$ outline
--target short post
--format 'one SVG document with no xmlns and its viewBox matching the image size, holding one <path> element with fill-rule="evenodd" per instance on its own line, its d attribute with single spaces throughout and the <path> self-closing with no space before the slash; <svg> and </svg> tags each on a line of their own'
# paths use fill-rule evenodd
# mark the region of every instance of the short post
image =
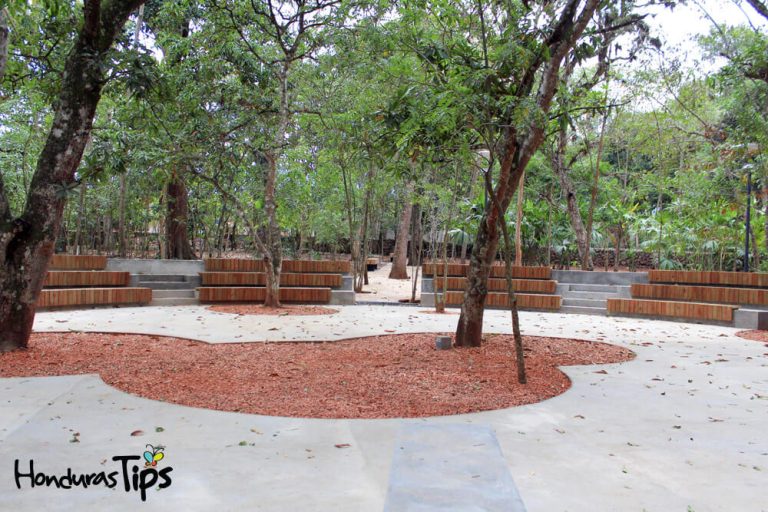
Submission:
<svg viewBox="0 0 768 512">
<path fill-rule="evenodd" d="M 437 350 L 448 350 L 452 348 L 452 338 L 449 336 L 437 336 L 435 339 L 435 346 Z"/>
</svg>

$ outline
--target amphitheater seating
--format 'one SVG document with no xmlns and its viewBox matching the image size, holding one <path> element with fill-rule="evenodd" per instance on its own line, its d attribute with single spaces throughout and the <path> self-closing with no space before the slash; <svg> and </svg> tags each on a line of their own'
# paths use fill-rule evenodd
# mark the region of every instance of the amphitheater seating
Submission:
<svg viewBox="0 0 768 512">
<path fill-rule="evenodd" d="M 768 306 L 768 274 L 709 271 L 677 271 L 653 270 L 648 272 L 649 284 L 633 284 L 630 288 L 632 299 L 608 299 L 607 304 L 608 313 L 679 318 L 732 323 L 735 312 L 741 306 L 749 306 L 759 308 Z"/>
<path fill-rule="evenodd" d="M 620 313 L 630 315 L 655 316 L 696 319 L 701 320 L 727 322 L 732 322 L 734 312 L 739 306 L 688 302 L 652 300 L 638 299 L 608 299 L 608 311 L 613 314 Z"/>
<path fill-rule="evenodd" d="M 211 258 L 205 260 L 205 271 L 200 273 L 202 286 L 198 288 L 200 303 L 231 302 L 264 302 L 266 294 L 266 284 L 265 263 L 260 260 Z M 333 261 L 283 260 L 280 281 L 280 301 L 288 303 L 330 303 L 333 288 L 339 289 L 343 284 L 343 274 L 350 272 L 350 261 Z"/>
<path fill-rule="evenodd" d="M 561 296 L 555 294 L 557 282 L 550 279 L 552 270 L 548 267 L 523 267 L 517 266 L 512 268 L 513 285 L 518 303 L 518 307 L 525 309 L 559 310 L 562 302 Z M 433 286 L 436 291 L 442 291 L 444 287 L 444 268 L 447 267 L 448 276 L 445 296 L 446 304 L 450 306 L 460 305 L 463 300 L 463 291 L 466 286 L 466 277 L 469 264 L 450 264 L 446 265 L 431 263 L 425 263 L 422 270 L 425 277 L 433 277 Z M 506 269 L 504 265 L 497 264 L 492 266 L 488 284 L 489 293 L 486 298 L 486 305 L 490 307 L 509 307 L 509 297 L 507 292 Z"/>
<path fill-rule="evenodd" d="M 128 287 L 131 275 L 127 272 L 106 271 L 106 257 L 102 256 L 57 254 L 53 257 L 36 305 L 41 308 L 111 305 L 146 304 L 152 300 L 152 291 L 148 288 Z"/>
</svg>

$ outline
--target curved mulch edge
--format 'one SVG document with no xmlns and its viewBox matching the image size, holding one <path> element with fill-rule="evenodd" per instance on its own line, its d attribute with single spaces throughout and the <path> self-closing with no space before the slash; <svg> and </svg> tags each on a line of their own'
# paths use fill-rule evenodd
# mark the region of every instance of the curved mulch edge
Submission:
<svg viewBox="0 0 768 512">
<path fill-rule="evenodd" d="M 471 413 L 533 403 L 555 397 L 569 388 L 572 382 L 557 366 L 616 363 L 633 359 L 635 354 L 627 349 L 605 343 L 561 338 L 525 337 L 529 383 L 524 386 L 517 384 L 511 335 L 489 335 L 484 347 L 438 351 L 434 347 L 435 333 L 381 335 L 342 341 L 214 344 L 179 338 L 148 335 L 67 332 L 33 334 L 29 349 L 0 355 L 0 377 L 96 374 L 108 385 L 140 397 L 194 407 L 277 416 L 327 418 L 377 418 L 420 417 Z"/>
<path fill-rule="evenodd" d="M 768 331 L 762 330 L 743 330 L 735 333 L 735 336 L 748 340 L 761 342 L 768 343 Z"/>
<path fill-rule="evenodd" d="M 322 306 L 304 305 L 285 305 L 279 308 L 267 307 L 260 304 L 229 304 L 225 305 L 211 305 L 205 308 L 213 312 L 240 315 L 297 316 L 322 315 L 329 315 L 339 313 L 339 310 Z"/>
</svg>

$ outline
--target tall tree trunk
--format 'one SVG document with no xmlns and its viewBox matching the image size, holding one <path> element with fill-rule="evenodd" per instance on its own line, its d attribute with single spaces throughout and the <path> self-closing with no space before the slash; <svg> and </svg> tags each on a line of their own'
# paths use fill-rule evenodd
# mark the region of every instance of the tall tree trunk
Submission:
<svg viewBox="0 0 768 512">
<path fill-rule="evenodd" d="M 416 265 L 420 257 L 421 251 L 420 246 L 423 245 L 422 234 L 422 213 L 420 204 L 414 202 L 411 217 L 411 239 L 409 259 L 409 263 L 411 266 Z"/>
<path fill-rule="evenodd" d="M 6 6 L 5 7 L 0 8 L 0 83 L 2 83 L 4 76 L 7 61 L 9 32 L 8 21 L 8 14 Z"/>
<path fill-rule="evenodd" d="M 407 269 L 408 255 L 408 243 L 409 233 L 411 226 L 411 216 L 413 209 L 412 197 L 414 186 L 414 182 L 410 181 L 406 184 L 404 203 L 399 222 L 391 270 L 389 276 L 390 279 L 408 279 Z M 411 246 L 414 247 L 415 239 Z"/>
<path fill-rule="evenodd" d="M 191 247 L 188 235 L 188 197 L 186 185 L 179 173 L 174 172 L 168 182 L 166 189 L 166 248 L 165 259 L 195 259 L 195 255 Z"/>
<path fill-rule="evenodd" d="M 583 222 L 576 195 L 575 187 L 569 175 L 569 170 L 565 162 L 565 152 L 567 145 L 567 130 L 564 126 L 558 134 L 558 140 L 554 155 L 553 167 L 554 167 L 559 179 L 561 187 L 566 197 L 566 203 L 569 219 L 576 238 L 577 246 L 582 268 L 586 270 L 593 270 L 593 264 L 588 242 L 588 234 Z M 586 268 L 583 267 L 586 261 Z"/>
<path fill-rule="evenodd" d="M 515 266 L 522 266 L 522 236 L 521 232 L 523 215 L 524 195 L 525 172 L 522 173 L 518 186 L 517 195 L 517 206 L 515 230 Z"/>
<path fill-rule="evenodd" d="M 592 263 L 589 257 L 589 253 L 591 242 L 595 205 L 596 207 L 598 189 L 600 174 L 600 164 L 602 156 L 605 134 L 605 128 L 607 123 L 608 113 L 608 109 L 606 109 L 602 119 L 595 165 L 593 184 L 591 189 L 590 200 L 586 228 L 586 253 L 582 258 L 582 270 L 592 270 Z M 607 89 L 606 94 L 605 103 L 607 103 Z"/>
<path fill-rule="evenodd" d="M 105 80 L 103 74 L 109 49 L 130 13 L 143 1 L 113 0 L 103 12 L 99 2 L 89 0 L 84 3 L 83 24 L 67 57 L 49 134 L 37 163 L 21 216 L 13 218 L 0 175 L 0 306 L 0 352 L 26 347 L 31 331 L 35 313 L 35 304 L 43 283 L 54 249 L 55 239 L 60 230 L 66 198 L 61 192 L 62 186 L 72 185 L 92 128 L 93 120 Z"/>
<path fill-rule="evenodd" d="M 500 218 L 500 228 L 502 232 L 505 244 L 505 271 L 507 288 L 513 331 L 514 346 L 515 350 L 518 381 L 521 384 L 527 384 L 527 379 L 524 356 L 524 350 L 520 327 L 517 301 L 512 278 L 512 264 L 511 253 L 512 249 L 506 224 L 502 218 Z"/>
<path fill-rule="evenodd" d="M 83 182 L 78 186 L 80 187 L 79 196 L 79 205 L 76 225 L 75 244 L 75 252 L 78 256 L 81 252 L 81 246 L 83 242 L 82 237 L 82 225 L 85 213 L 85 200 L 87 185 Z"/>
<path fill-rule="evenodd" d="M 275 197 L 277 169 L 277 160 L 274 154 L 268 152 L 268 170 L 265 183 L 265 211 L 267 218 L 265 229 L 266 238 L 265 243 L 268 250 L 263 256 L 266 268 L 266 290 L 265 307 L 281 307 L 279 296 L 280 284 L 280 276 L 282 264 L 282 246 L 280 230 L 276 216 L 277 207 Z"/>
<path fill-rule="evenodd" d="M 525 131 L 519 134 L 513 126 L 505 127 L 503 135 L 503 142 L 498 149 L 500 160 L 498 181 L 492 191 L 490 173 L 486 172 L 486 189 L 495 199 L 487 203 L 481 218 L 475 243 L 473 248 L 461 312 L 457 326 L 455 342 L 457 347 L 481 345 L 484 307 L 488 291 L 487 282 L 491 266 L 495 259 L 499 238 L 497 222 L 506 211 L 522 174 L 544 138 L 544 127 L 542 123 L 534 119 Z M 549 58 L 541 70 L 536 97 L 537 108 L 546 117 L 558 84 L 561 63 L 583 32 L 599 4 L 599 0 L 587 0 L 579 13 L 578 8 L 579 2 L 571 2 L 564 10 L 558 22 L 554 37 L 548 40 Z M 525 87 L 518 89 L 518 95 L 530 98 L 534 84 L 532 80 L 524 82 Z M 534 73 L 539 70 L 535 64 L 529 71 Z"/>
<path fill-rule="evenodd" d="M 126 179 L 126 172 L 120 173 L 119 182 L 119 210 L 118 233 L 119 256 L 122 258 L 126 258 Z"/>
</svg>

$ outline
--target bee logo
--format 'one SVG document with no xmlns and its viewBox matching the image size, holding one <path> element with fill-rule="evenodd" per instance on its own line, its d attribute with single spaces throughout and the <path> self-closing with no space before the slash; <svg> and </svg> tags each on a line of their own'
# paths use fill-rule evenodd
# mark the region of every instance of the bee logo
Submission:
<svg viewBox="0 0 768 512">
<path fill-rule="evenodd" d="M 143 452 L 143 457 L 145 460 L 145 467 L 155 467 L 159 461 L 164 458 L 164 452 L 163 454 L 164 446 L 159 446 L 155 447 L 150 444 L 146 444 L 147 451 Z"/>
</svg>

